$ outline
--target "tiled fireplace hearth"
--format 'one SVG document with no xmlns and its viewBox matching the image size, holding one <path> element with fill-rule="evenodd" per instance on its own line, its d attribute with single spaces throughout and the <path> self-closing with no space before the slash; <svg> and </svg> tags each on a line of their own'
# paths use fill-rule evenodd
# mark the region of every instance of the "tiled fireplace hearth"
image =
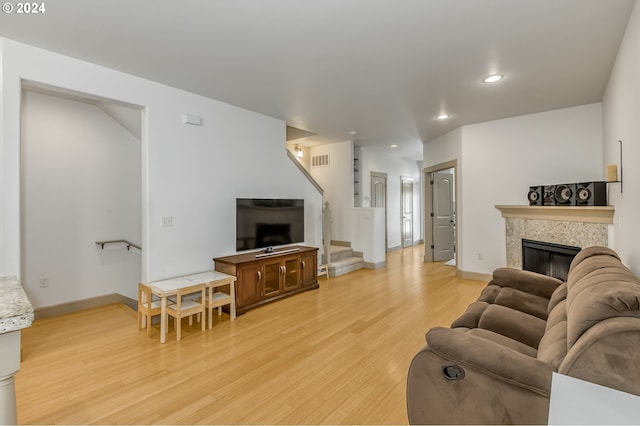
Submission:
<svg viewBox="0 0 640 426">
<path fill-rule="evenodd" d="M 608 246 L 608 225 L 613 223 L 614 208 L 612 206 L 594 207 L 570 206 L 529 206 L 497 205 L 496 208 L 500 210 L 505 220 L 507 267 L 522 268 L 522 239 L 540 241 L 584 248 L 595 245 Z"/>
</svg>

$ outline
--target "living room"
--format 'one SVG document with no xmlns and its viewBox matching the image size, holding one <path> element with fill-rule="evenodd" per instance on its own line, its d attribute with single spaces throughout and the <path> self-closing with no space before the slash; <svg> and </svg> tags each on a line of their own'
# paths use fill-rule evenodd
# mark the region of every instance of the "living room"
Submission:
<svg viewBox="0 0 640 426">
<path fill-rule="evenodd" d="M 286 121 L 129 74 L 4 37 L 1 41 L 2 69 L 2 172 L 1 275 L 24 275 L 21 153 L 23 89 L 36 86 L 74 96 L 89 94 L 99 100 L 114 100 L 141 111 L 142 135 L 140 146 L 142 185 L 139 230 L 143 252 L 132 250 L 128 255 L 137 257 L 141 269 L 132 271 L 128 281 L 149 281 L 211 268 L 211 257 L 234 253 L 233 202 L 238 196 L 305 198 L 305 245 L 322 246 L 322 195 L 303 178 L 283 153 Z M 621 45 L 613 47 L 615 62 L 598 99 L 582 104 L 570 104 L 552 110 L 461 125 L 444 134 L 424 141 L 422 162 L 425 169 L 457 158 L 458 268 L 460 273 L 487 275 L 506 262 L 505 223 L 495 206 L 502 204 L 526 204 L 526 192 L 530 185 L 575 181 L 603 180 L 605 165 L 616 164 L 620 172 L 624 170 L 624 187 L 619 183 L 609 184 L 609 204 L 615 207 L 614 223 L 608 227 L 608 245 L 619 253 L 623 261 L 636 274 L 640 273 L 640 254 L 635 237 L 640 231 L 636 217 L 640 207 L 639 175 L 628 159 L 639 157 L 638 98 L 640 10 L 634 6 Z M 65 287 L 64 279 L 49 275 L 49 287 L 42 288 L 38 279 L 47 272 L 34 272 L 28 283 L 23 283 L 42 307 L 115 293 L 135 299 L 135 288 L 106 278 L 100 283 Z M 201 117 L 203 126 L 190 126 L 180 120 L 185 113 Z M 116 229 L 101 237 L 85 238 L 90 250 L 96 250 L 95 238 L 111 238 Z M 77 283 L 91 283 L 92 272 L 77 277 Z M 172 217 L 173 226 L 163 226 L 162 217 Z"/>
<path fill-rule="evenodd" d="M 307 200 L 307 226 L 305 240 L 308 245 L 321 247 L 320 221 L 323 198 L 299 173 L 281 153 L 285 130 L 282 121 L 93 64 L 3 39 L 3 112 L 3 205 L 8 206 L 3 217 L 3 274 L 20 274 L 20 210 L 20 181 L 19 152 L 22 82 L 29 82 L 144 108 L 145 138 L 141 143 L 143 163 L 143 206 L 140 244 L 149 248 L 141 253 L 141 280 L 150 280 L 208 268 L 212 256 L 230 254 L 233 250 L 233 211 L 227 207 L 237 196 L 272 197 L 298 197 Z M 458 270 L 465 272 L 487 274 L 502 263 L 505 256 L 503 223 L 495 204 L 525 204 L 528 186 L 556 182 L 603 179 L 604 165 L 620 163 L 618 139 L 624 142 L 624 158 L 633 158 L 635 143 L 625 120 L 634 108 L 617 104 L 628 101 L 623 93 L 633 93 L 633 78 L 627 77 L 632 62 L 625 58 L 634 48 L 623 48 L 634 39 L 626 35 L 606 91 L 596 103 L 501 120 L 462 126 L 423 144 L 423 164 L 425 168 L 459 157 L 458 183 Z M 630 235 L 635 233 L 634 213 L 639 203 L 633 198 L 634 170 L 627 166 L 625 176 L 626 197 L 621 196 L 615 185 L 610 185 L 610 203 L 616 207 L 616 220 L 610 231 L 612 243 L 633 270 L 639 269 Z M 199 115 L 210 125 L 190 126 L 179 121 L 183 114 Z M 194 217 L 190 205 L 195 198 L 200 203 L 199 211 L 208 213 Z M 174 227 L 162 227 L 160 217 L 174 216 Z M 220 176 L 223 182 L 234 176 L 234 186 L 212 184 Z M 273 165 L 268 180 L 264 179 L 264 163 Z M 208 180 L 192 171 L 211 170 Z M 519 162 L 515 160 L 524 148 L 528 157 Z M 559 155 L 549 155 L 550 148 L 561 150 Z M 96 297 L 100 292 L 92 291 L 83 296 Z M 580 161 L 565 161 L 570 154 L 574 160 L 579 154 Z M 242 174 L 238 180 L 238 164 L 242 164 Z M 632 20 L 628 32 L 634 31 Z M 134 297 L 132 289 L 126 296 Z"/>
</svg>

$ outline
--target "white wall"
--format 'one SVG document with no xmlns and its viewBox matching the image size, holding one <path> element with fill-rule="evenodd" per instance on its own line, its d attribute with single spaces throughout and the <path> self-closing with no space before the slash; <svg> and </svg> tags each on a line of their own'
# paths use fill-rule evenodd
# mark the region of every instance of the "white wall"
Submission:
<svg viewBox="0 0 640 426">
<path fill-rule="evenodd" d="M 389 155 L 377 149 L 362 147 L 360 161 L 362 173 L 362 207 L 371 207 L 371 172 L 387 173 L 387 249 L 402 247 L 401 194 L 401 176 L 412 178 L 414 182 L 414 191 L 413 204 L 414 208 L 413 221 L 413 238 L 415 243 L 422 239 L 422 219 L 420 197 L 421 199 L 421 174 L 416 161 Z"/>
<path fill-rule="evenodd" d="M 351 220 L 354 237 L 352 241 L 352 246 L 354 250 L 363 253 L 363 259 L 367 267 L 379 268 L 386 265 L 386 253 L 384 231 L 385 226 L 384 219 L 384 210 L 380 208 L 364 207 L 355 207 L 351 209 Z"/>
<path fill-rule="evenodd" d="M 459 161 L 458 165 L 460 165 L 460 160 L 462 157 L 462 128 L 459 127 L 441 136 L 423 144 L 423 168 L 428 168 L 457 159 Z"/>
<path fill-rule="evenodd" d="M 329 166 L 312 167 L 308 170 L 312 176 L 324 190 L 324 201 L 329 202 L 332 218 L 331 239 L 341 241 L 351 241 L 351 215 L 350 211 L 353 206 L 353 144 L 351 140 L 336 143 L 310 147 L 310 156 L 329 154 Z"/>
<path fill-rule="evenodd" d="M 321 196 L 285 154 L 285 125 L 282 121 L 147 80 L 1 38 L 2 59 L 1 116 L 2 179 L 0 183 L 2 209 L 0 221 L 1 275 L 20 275 L 20 135 L 21 79 L 32 81 L 144 107 L 142 134 L 142 280 L 152 280 L 210 269 L 213 257 L 235 253 L 235 197 L 305 198 L 305 244 L 319 247 L 321 242 Z M 184 112 L 202 117 L 202 127 L 183 124 L 180 118 Z M 161 227 L 161 216 L 173 216 L 173 227 Z M 100 288 L 100 294 L 113 293 L 113 288 Z M 130 289 L 126 296 L 135 296 L 135 289 Z"/>
<path fill-rule="evenodd" d="M 617 163 L 620 175 L 620 145 L 617 140 L 623 140 L 623 158 L 622 162 L 623 180 L 622 194 L 620 190 L 620 184 L 609 184 L 609 203 L 615 206 L 615 213 L 611 247 L 619 253 L 624 263 L 636 273 L 640 275 L 640 245 L 637 240 L 640 235 L 640 222 L 637 218 L 640 211 L 640 171 L 636 163 L 640 156 L 640 6 L 636 3 L 628 24 L 603 100 L 603 150 L 604 156 L 603 165 Z"/>
<path fill-rule="evenodd" d="M 603 178 L 602 148 L 601 103 L 593 104 L 488 122 L 461 127 L 460 151 L 456 152 L 456 134 L 451 134 L 446 138 L 425 144 L 424 156 L 425 166 L 451 160 L 450 156 L 459 155 L 457 182 L 460 190 L 458 194 L 458 230 L 460 237 L 459 268 L 465 271 L 489 274 L 497 267 L 506 265 L 506 254 L 504 221 L 495 206 L 499 204 L 528 204 L 526 196 L 529 185 L 536 185 L 598 180 Z M 447 150 L 443 145 L 448 139 L 453 141 L 452 147 Z"/>
<path fill-rule="evenodd" d="M 93 296 L 110 287 L 114 293 L 126 294 L 140 282 L 141 268 L 141 252 L 134 248 L 127 250 L 125 245 L 107 245 L 103 250 L 93 242 L 104 240 L 125 239 L 139 245 L 141 238 L 141 141 L 96 106 L 62 98 L 26 91 L 23 100 L 22 124 L 23 228 L 23 253 L 22 284 L 35 308 Z M 39 280 L 43 277 L 48 278 L 48 287 L 40 288 Z"/>
</svg>

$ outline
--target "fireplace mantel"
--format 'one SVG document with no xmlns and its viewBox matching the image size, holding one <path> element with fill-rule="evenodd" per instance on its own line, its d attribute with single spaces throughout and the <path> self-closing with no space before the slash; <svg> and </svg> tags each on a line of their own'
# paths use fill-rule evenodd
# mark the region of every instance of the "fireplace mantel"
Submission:
<svg viewBox="0 0 640 426">
<path fill-rule="evenodd" d="M 496 205 L 495 207 L 501 211 L 503 219 L 504 218 L 533 219 L 555 221 L 578 222 L 590 223 L 613 224 L 614 210 L 614 206 L 540 206 L 518 205 Z"/>
</svg>

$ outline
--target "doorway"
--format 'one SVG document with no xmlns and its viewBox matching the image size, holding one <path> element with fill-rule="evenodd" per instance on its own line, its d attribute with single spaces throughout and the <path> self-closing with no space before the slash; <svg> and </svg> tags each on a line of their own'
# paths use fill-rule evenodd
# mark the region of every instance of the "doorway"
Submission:
<svg viewBox="0 0 640 426">
<path fill-rule="evenodd" d="M 380 208 L 384 208 L 385 239 L 385 253 L 388 249 L 387 232 L 387 183 L 387 174 L 379 172 L 371 172 L 371 207 Z"/>
<path fill-rule="evenodd" d="M 413 178 L 401 177 L 401 229 L 402 234 L 401 236 L 403 248 L 409 247 L 413 245 Z"/>
<path fill-rule="evenodd" d="M 135 300 L 137 286 L 142 274 L 142 253 L 136 246 L 142 245 L 142 142 L 141 133 L 143 108 L 26 82 L 23 86 L 21 120 L 21 273 L 26 292 L 36 309 L 86 300 L 109 294 L 119 294 Z M 136 245 L 112 244 L 101 246 L 96 241 L 121 239 L 129 240 Z"/>
<path fill-rule="evenodd" d="M 432 166 L 424 169 L 425 193 L 425 254 L 424 261 L 431 262 L 449 260 L 451 265 L 455 265 L 458 270 L 460 249 L 459 236 L 459 219 L 457 213 L 457 188 L 458 184 L 457 159 L 447 162 Z"/>
</svg>

